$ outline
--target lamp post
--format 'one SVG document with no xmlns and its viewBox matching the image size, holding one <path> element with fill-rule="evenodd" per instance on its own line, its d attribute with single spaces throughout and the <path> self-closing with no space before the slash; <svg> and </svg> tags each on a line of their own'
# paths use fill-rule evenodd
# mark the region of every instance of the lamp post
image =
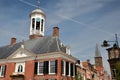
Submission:
<svg viewBox="0 0 120 80">
<path fill-rule="evenodd" d="M 104 40 L 102 46 L 103 47 L 109 47 L 111 45 L 109 44 L 107 43 L 109 42 L 115 42 L 114 46 L 115 44 L 119 49 L 119 46 L 117 34 L 115 34 L 115 41 L 110 41 Z"/>
<path fill-rule="evenodd" d="M 105 49 L 108 51 L 108 61 L 110 66 L 111 76 L 112 80 L 117 80 L 115 79 L 116 75 L 116 67 L 115 67 L 117 62 L 120 62 L 120 47 L 119 46 L 117 34 L 115 34 L 115 41 L 110 41 L 104 40 L 102 45 L 100 46 L 105 47 L 109 47 L 109 48 Z M 108 43 L 113 42 L 114 42 L 113 47 L 110 47 L 109 46 L 111 45 Z"/>
</svg>

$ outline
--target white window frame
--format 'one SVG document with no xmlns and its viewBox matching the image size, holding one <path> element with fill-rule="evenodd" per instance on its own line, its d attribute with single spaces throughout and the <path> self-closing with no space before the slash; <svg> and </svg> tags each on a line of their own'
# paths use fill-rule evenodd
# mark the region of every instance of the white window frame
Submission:
<svg viewBox="0 0 120 80">
<path fill-rule="evenodd" d="M 64 74 L 61 74 L 65 76 L 66 72 L 66 63 L 63 59 L 62 62 L 63 60 L 63 66 L 64 72 L 61 72 Z"/>
<path fill-rule="evenodd" d="M 20 63 L 16 63 L 15 72 L 15 74 L 24 74 L 25 70 L 25 62 L 18 62 Z M 19 66 L 23 66 L 20 68 L 24 68 L 22 70 L 22 72 L 18 72 L 18 70 Z"/>
<path fill-rule="evenodd" d="M 44 62 L 38 62 L 38 67 L 37 71 L 38 69 L 37 74 L 39 75 L 43 75 L 44 73 L 44 69 L 42 74 L 41 72 L 40 74 L 40 63 L 43 63 L 43 70 L 44 68 Z"/>
<path fill-rule="evenodd" d="M 55 63 L 55 60 L 50 60 L 49 63 L 49 74 L 57 74 L 55 72 L 51 72 L 51 61 L 54 61 Z M 55 67 L 56 67 L 56 66 L 55 65 Z"/>
<path fill-rule="evenodd" d="M 1 65 L 0 68 L 0 77 L 4 77 L 4 74 L 1 74 L 6 72 L 5 71 L 5 65 Z M 4 71 L 5 72 L 3 72 L 3 71 Z"/>
</svg>

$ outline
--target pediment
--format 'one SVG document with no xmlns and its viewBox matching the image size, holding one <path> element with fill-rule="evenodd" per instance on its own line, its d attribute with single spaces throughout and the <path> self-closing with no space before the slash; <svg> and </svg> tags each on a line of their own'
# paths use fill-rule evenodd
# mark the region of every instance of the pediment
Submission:
<svg viewBox="0 0 120 80">
<path fill-rule="evenodd" d="M 21 48 L 18 49 L 8 57 L 9 59 L 12 58 L 20 58 L 29 57 L 35 55 L 33 53 L 25 49 Z"/>
</svg>

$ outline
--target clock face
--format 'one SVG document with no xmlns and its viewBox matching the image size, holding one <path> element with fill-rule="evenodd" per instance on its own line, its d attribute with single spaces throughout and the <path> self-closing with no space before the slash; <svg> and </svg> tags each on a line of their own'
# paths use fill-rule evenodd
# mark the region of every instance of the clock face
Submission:
<svg viewBox="0 0 120 80">
<path fill-rule="evenodd" d="M 40 18 L 36 18 L 36 21 L 39 22 L 40 22 Z"/>
</svg>

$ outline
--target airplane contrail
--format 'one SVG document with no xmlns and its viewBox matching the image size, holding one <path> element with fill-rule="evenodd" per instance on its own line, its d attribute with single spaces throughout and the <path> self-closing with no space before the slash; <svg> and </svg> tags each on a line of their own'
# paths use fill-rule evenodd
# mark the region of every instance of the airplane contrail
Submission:
<svg viewBox="0 0 120 80">
<path fill-rule="evenodd" d="M 89 25 L 76 20 L 66 16 L 61 15 L 57 15 L 63 18 L 74 22 L 80 24 L 89 28 L 97 30 L 108 34 L 113 36 L 114 34 L 111 33 L 107 31 L 105 31 L 96 27 L 93 27 L 92 25 L 92 27 Z"/>
<path fill-rule="evenodd" d="M 53 13 L 51 14 L 54 14 L 67 20 L 69 20 L 79 24 L 87 27 L 93 29 L 97 30 L 101 32 L 103 32 L 109 35 L 114 36 L 114 34 L 107 31 L 105 31 L 102 29 L 95 27 L 89 25 L 76 20 L 69 17 L 57 14 Z M 24 3 L 34 7 L 39 7 L 35 5 L 23 0 L 18 0 Z M 42 8 L 46 11 L 48 10 L 46 9 Z M 118 37 L 120 37 L 119 34 Z"/>
<path fill-rule="evenodd" d="M 32 6 L 36 8 L 38 8 L 38 6 L 31 3 L 24 0 L 18 0 L 21 1 L 23 3 L 28 4 L 26 5 Z M 45 11 L 48 9 L 42 8 L 40 9 L 43 9 Z"/>
<path fill-rule="evenodd" d="M 18 0 L 24 3 L 37 8 L 38 6 L 35 5 L 23 0 Z"/>
</svg>

